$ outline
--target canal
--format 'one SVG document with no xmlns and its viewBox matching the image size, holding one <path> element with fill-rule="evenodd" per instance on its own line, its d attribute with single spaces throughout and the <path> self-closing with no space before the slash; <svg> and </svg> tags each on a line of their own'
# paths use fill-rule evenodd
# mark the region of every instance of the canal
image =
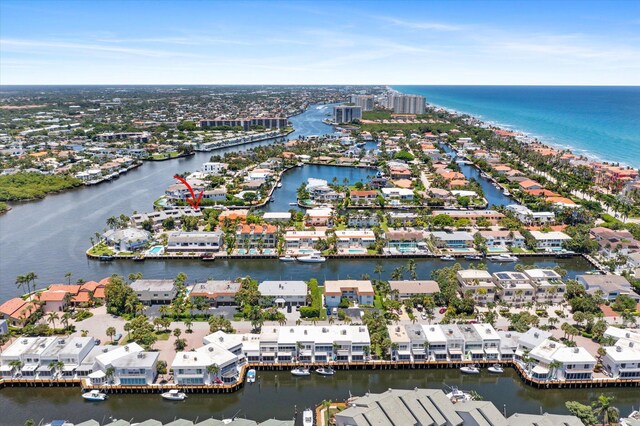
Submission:
<svg viewBox="0 0 640 426">
<path fill-rule="evenodd" d="M 100 421 L 111 417 L 137 421 L 153 418 L 165 422 L 181 417 L 192 420 L 210 418 L 222 419 L 236 415 L 262 421 L 270 418 L 291 419 L 294 415 L 294 409 L 298 409 L 298 425 L 301 412 L 306 408 L 315 406 L 324 400 L 343 401 L 351 395 L 362 395 L 367 392 L 382 392 L 390 388 L 410 389 L 416 387 L 444 389 L 448 386 L 456 386 L 461 390 L 478 392 L 484 399 L 493 402 L 499 410 L 511 415 L 515 412 L 540 413 L 541 410 L 552 413 L 566 414 L 565 401 L 576 400 L 586 404 L 594 400 L 602 393 L 616 397 L 613 404 L 619 408 L 622 415 L 628 415 L 633 407 L 638 408 L 640 397 L 638 388 L 584 389 L 548 389 L 543 391 L 524 385 L 513 369 L 508 368 L 503 375 L 492 375 L 484 371 L 478 376 L 463 375 L 454 369 L 363 371 L 339 371 L 332 377 L 313 375 L 309 377 L 294 377 L 286 371 L 259 371 L 257 382 L 231 394 L 207 395 L 191 395 L 184 402 L 173 402 L 163 401 L 158 394 L 136 395 L 112 395 L 106 402 L 94 403 L 85 402 L 81 397 L 79 388 L 9 388 L 0 391 L 0 407 L 3 407 L 0 425 L 21 425 L 26 418 L 34 418 L 36 423 L 41 420 L 64 419 L 77 422 L 92 418 Z"/>
</svg>

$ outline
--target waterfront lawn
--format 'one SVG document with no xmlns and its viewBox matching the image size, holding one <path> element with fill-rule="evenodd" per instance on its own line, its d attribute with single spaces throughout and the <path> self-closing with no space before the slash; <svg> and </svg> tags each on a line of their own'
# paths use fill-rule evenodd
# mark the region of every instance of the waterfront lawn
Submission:
<svg viewBox="0 0 640 426">
<path fill-rule="evenodd" d="M 154 153 L 151 157 L 151 159 L 155 160 L 159 160 L 170 159 L 178 157 L 180 153 L 176 151 L 172 151 L 170 152 L 158 153 Z"/>
<path fill-rule="evenodd" d="M 392 112 L 391 111 L 381 110 L 376 110 L 372 111 L 364 111 L 362 114 L 362 119 L 365 120 L 380 120 L 391 119 Z"/>
<path fill-rule="evenodd" d="M 3 213 L 8 211 L 9 210 L 9 206 L 5 203 L 4 202 L 0 202 L 0 213 Z"/>
<path fill-rule="evenodd" d="M 102 242 L 101 242 L 92 247 L 89 251 L 89 254 L 94 256 L 113 255 L 114 251 L 104 243 Z"/>
<path fill-rule="evenodd" d="M 81 181 L 74 177 L 66 175 L 45 175 L 38 173 L 24 173 L 22 172 L 11 175 L 0 176 L 0 201 L 14 201 L 32 199 L 44 198 L 47 194 L 57 192 L 82 185 Z"/>
</svg>

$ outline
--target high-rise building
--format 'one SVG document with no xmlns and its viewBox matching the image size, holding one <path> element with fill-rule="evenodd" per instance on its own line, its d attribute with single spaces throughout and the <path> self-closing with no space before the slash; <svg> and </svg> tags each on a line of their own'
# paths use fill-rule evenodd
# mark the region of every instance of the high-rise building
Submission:
<svg viewBox="0 0 640 426">
<path fill-rule="evenodd" d="M 357 95 L 353 94 L 350 98 L 351 103 L 362 108 L 362 111 L 372 111 L 374 108 L 374 99 L 373 95 Z"/>
<path fill-rule="evenodd" d="M 405 114 L 425 114 L 425 97 L 417 95 L 390 95 L 387 99 L 387 107 L 393 110 L 394 113 Z"/>
<path fill-rule="evenodd" d="M 362 107 L 358 106 L 343 105 L 333 106 L 333 119 L 334 123 L 348 123 L 353 121 L 362 119 Z"/>
</svg>

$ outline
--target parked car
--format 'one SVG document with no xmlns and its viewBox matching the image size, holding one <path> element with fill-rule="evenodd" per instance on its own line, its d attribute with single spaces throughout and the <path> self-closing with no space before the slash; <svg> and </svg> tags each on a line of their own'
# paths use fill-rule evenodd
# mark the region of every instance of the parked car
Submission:
<svg viewBox="0 0 640 426">
<path fill-rule="evenodd" d="M 439 312 L 440 314 L 444 314 L 446 311 L 446 307 L 445 309 L 444 307 L 440 309 Z"/>
<path fill-rule="evenodd" d="M 114 342 L 119 342 L 119 341 L 122 337 L 122 333 L 117 333 L 114 338 Z"/>
</svg>

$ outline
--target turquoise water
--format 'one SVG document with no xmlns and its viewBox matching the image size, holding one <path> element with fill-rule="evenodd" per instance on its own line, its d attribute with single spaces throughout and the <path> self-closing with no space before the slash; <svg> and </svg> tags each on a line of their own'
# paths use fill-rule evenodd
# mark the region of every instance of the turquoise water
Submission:
<svg viewBox="0 0 640 426">
<path fill-rule="evenodd" d="M 530 134 L 549 144 L 570 148 L 576 153 L 606 161 L 618 162 L 640 168 L 640 87 L 610 87 L 514 86 L 393 86 L 400 92 L 424 95 L 429 103 L 469 114 L 490 122 Z"/>
</svg>

